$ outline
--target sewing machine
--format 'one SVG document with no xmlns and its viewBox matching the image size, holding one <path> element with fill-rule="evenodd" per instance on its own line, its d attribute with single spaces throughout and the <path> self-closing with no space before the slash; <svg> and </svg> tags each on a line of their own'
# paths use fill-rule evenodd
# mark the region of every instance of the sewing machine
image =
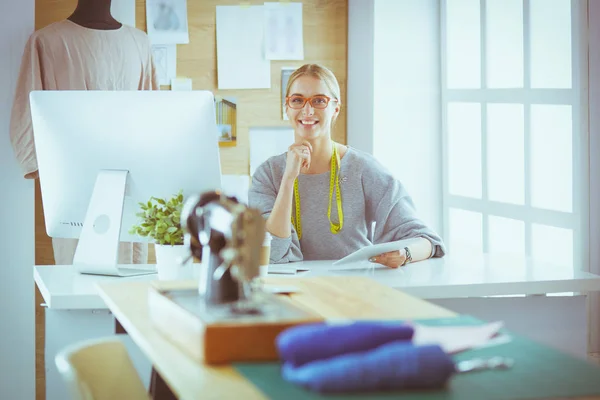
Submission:
<svg viewBox="0 0 600 400">
<path fill-rule="evenodd" d="M 289 299 L 266 292 L 259 276 L 260 252 L 265 232 L 265 221 L 259 211 L 248 207 L 218 192 L 210 192 L 187 199 L 181 216 L 182 225 L 185 229 L 192 256 L 201 263 L 199 282 L 156 282 L 149 295 L 150 314 L 154 325 L 164 334 L 200 361 L 210 364 L 238 361 L 277 360 L 275 338 L 284 329 L 302 323 L 321 321 L 319 316 L 297 307 Z"/>
</svg>

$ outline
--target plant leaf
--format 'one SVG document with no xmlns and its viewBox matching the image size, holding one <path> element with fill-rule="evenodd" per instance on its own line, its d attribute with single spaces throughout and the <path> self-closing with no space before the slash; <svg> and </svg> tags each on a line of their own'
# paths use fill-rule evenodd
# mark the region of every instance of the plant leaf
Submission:
<svg viewBox="0 0 600 400">
<path fill-rule="evenodd" d="M 152 196 L 146 203 L 142 202 L 138 203 L 141 211 L 135 214 L 140 220 L 139 224 L 135 225 L 130 228 L 130 233 L 145 237 L 149 237 L 153 239 L 155 243 L 159 244 L 184 245 L 184 234 L 181 225 L 181 213 L 183 206 L 183 192 L 181 189 L 179 193 L 168 199 L 163 199 Z"/>
</svg>

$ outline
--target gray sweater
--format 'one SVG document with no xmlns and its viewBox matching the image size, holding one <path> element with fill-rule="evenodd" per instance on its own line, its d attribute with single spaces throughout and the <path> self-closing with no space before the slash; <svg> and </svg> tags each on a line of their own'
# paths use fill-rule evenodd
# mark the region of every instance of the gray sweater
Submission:
<svg viewBox="0 0 600 400">
<path fill-rule="evenodd" d="M 445 253 L 445 248 L 441 238 L 418 218 L 411 198 L 401 183 L 397 180 L 372 156 L 366 153 L 349 147 L 340 164 L 340 187 L 344 220 L 342 229 L 337 235 L 331 232 L 327 212 L 328 208 L 330 171 L 320 174 L 300 174 L 298 178 L 298 186 L 301 204 L 302 239 L 300 241 L 293 225 L 291 235 L 286 238 L 273 237 L 271 248 L 271 263 L 282 263 L 306 260 L 328 260 L 339 259 L 367 245 L 382 243 L 417 237 L 425 237 L 433 243 L 432 257 L 442 257 Z M 269 158 L 255 171 L 249 193 L 249 206 L 260 210 L 266 219 L 270 215 L 284 174 L 286 163 L 286 153 Z M 334 194 L 331 210 L 331 218 L 334 223 L 338 222 L 337 208 Z M 373 232 L 370 227 L 376 222 Z"/>
</svg>

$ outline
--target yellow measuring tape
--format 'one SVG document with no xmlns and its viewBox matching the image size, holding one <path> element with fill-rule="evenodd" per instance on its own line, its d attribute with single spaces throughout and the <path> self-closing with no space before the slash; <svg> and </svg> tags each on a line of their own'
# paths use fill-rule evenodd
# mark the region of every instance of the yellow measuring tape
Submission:
<svg viewBox="0 0 600 400">
<path fill-rule="evenodd" d="M 333 234 L 337 234 L 341 231 L 343 224 L 343 214 L 339 178 L 339 168 L 337 156 L 337 150 L 334 142 L 332 142 L 333 148 L 333 153 L 331 159 L 330 184 L 328 208 L 328 212 L 327 213 L 330 224 L 330 229 Z M 296 230 L 299 239 L 302 239 L 302 231 L 300 207 L 300 199 L 298 187 L 298 178 L 294 182 L 294 189 L 295 209 L 296 219 L 292 213 L 291 221 Z M 335 187 L 335 192 L 338 216 L 340 223 L 336 224 L 331 221 L 331 207 L 334 189 Z"/>
</svg>

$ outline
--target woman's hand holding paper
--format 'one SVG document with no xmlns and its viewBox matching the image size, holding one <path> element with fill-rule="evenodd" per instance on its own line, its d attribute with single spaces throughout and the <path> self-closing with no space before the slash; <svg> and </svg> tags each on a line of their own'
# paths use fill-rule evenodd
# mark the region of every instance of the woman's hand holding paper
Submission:
<svg viewBox="0 0 600 400">
<path fill-rule="evenodd" d="M 370 258 L 369 261 L 381 264 L 391 268 L 397 268 L 401 266 L 405 263 L 407 257 L 406 253 L 404 249 L 398 250 L 384 253 Z"/>
</svg>

